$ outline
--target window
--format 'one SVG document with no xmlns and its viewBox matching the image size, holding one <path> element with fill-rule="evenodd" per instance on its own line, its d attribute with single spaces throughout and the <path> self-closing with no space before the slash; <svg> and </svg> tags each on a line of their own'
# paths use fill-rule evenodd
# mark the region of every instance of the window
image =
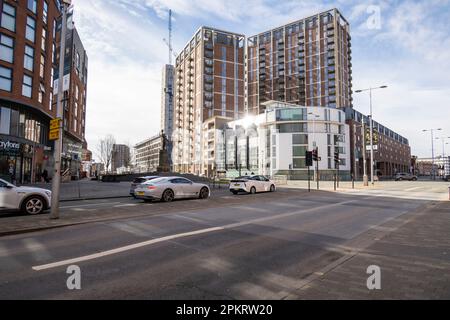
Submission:
<svg viewBox="0 0 450 320">
<path fill-rule="evenodd" d="M 23 96 L 31 98 L 32 94 L 32 79 L 30 76 L 26 75 L 24 75 L 23 81 L 22 94 Z"/>
<path fill-rule="evenodd" d="M 27 8 L 35 14 L 36 14 L 37 6 L 37 0 L 27 0 Z"/>
<path fill-rule="evenodd" d="M 301 123 L 295 123 L 293 124 L 282 124 L 277 126 L 279 130 L 280 133 L 284 133 L 301 132 L 306 132 L 307 130 L 307 124 Z"/>
<path fill-rule="evenodd" d="M 43 84 L 41 82 L 40 84 L 39 91 L 38 101 L 42 104 L 44 99 L 45 92 L 45 88 Z"/>
<path fill-rule="evenodd" d="M 10 123 L 11 113 L 11 109 L 3 107 L 2 107 L 0 111 L 0 134 L 10 134 Z"/>
<path fill-rule="evenodd" d="M 11 69 L 0 66 L 0 90 L 8 91 L 11 92 L 12 88 L 12 71 Z"/>
<path fill-rule="evenodd" d="M 293 156 L 296 157 L 302 157 L 306 156 L 307 148 L 306 146 L 293 146 Z"/>
<path fill-rule="evenodd" d="M 15 25 L 16 9 L 8 4 L 4 3 L 3 5 L 3 9 L 1 19 L 1 27 L 2 27 L 9 30 L 13 32 L 15 32 Z"/>
<path fill-rule="evenodd" d="M 3 34 L 0 34 L 0 59 L 7 62 L 12 63 L 13 63 L 13 59 L 14 53 L 13 55 L 14 49 L 14 39 Z"/>
<path fill-rule="evenodd" d="M 305 158 L 294 158 L 293 161 L 293 168 L 296 169 L 301 169 L 306 168 L 306 162 Z"/>
<path fill-rule="evenodd" d="M 24 66 L 24 68 L 30 71 L 33 71 L 34 59 L 34 49 L 31 47 L 25 44 Z"/>
<path fill-rule="evenodd" d="M 43 78 L 44 78 L 45 72 L 45 59 L 44 55 L 41 54 L 40 63 L 40 77 Z"/>
<path fill-rule="evenodd" d="M 45 53 L 46 49 L 46 41 L 47 31 L 44 29 L 42 29 L 41 47 L 41 48 Z"/>
<path fill-rule="evenodd" d="M 27 40 L 28 40 L 34 43 L 35 41 L 35 33 L 36 23 L 35 19 L 32 18 L 28 16 L 27 15 L 26 31 L 25 35 Z"/>
<path fill-rule="evenodd" d="M 308 143 L 308 135 L 294 134 L 292 136 L 292 140 L 293 138 L 292 144 L 297 145 L 307 145 Z"/>
<path fill-rule="evenodd" d="M 44 24 L 47 24 L 48 20 L 48 4 L 45 0 L 44 2 L 43 9 L 43 20 Z"/>
</svg>

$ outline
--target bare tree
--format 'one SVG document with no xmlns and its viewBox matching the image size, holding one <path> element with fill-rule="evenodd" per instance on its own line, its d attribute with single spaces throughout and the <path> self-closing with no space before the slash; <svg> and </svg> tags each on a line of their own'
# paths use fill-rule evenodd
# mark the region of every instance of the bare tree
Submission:
<svg viewBox="0 0 450 320">
<path fill-rule="evenodd" d="M 108 173 L 108 170 L 111 164 L 112 159 L 113 155 L 113 147 L 116 143 L 114 136 L 110 134 L 108 134 L 102 139 L 101 139 L 97 145 L 97 151 L 100 162 L 104 164 L 106 173 Z"/>
</svg>

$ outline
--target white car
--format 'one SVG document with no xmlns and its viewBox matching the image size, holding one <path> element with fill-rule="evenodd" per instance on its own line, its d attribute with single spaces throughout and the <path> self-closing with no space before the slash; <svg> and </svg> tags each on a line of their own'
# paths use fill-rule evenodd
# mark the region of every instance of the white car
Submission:
<svg viewBox="0 0 450 320">
<path fill-rule="evenodd" d="M 244 192 L 252 194 L 259 192 L 276 192 L 276 187 L 274 181 L 271 180 L 264 176 L 244 176 L 230 181 L 230 191 L 235 195 L 240 192 Z"/>
<path fill-rule="evenodd" d="M 32 215 L 39 214 L 51 207 L 51 191 L 46 189 L 31 187 L 18 187 L 4 180 L 0 179 L 0 210 L 19 210 L 25 213 L 32 214 Z"/>
</svg>

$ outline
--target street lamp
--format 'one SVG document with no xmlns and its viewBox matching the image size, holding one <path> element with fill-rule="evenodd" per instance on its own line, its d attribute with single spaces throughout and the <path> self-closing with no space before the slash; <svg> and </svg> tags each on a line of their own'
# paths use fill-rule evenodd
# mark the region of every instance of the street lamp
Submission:
<svg viewBox="0 0 450 320">
<path fill-rule="evenodd" d="M 63 106 L 62 102 L 64 98 L 63 96 L 64 74 L 65 51 L 67 24 L 67 18 L 68 10 L 71 4 L 71 0 L 63 0 L 61 3 L 61 10 L 62 12 L 61 21 L 60 52 L 58 82 L 57 111 L 57 119 L 63 119 Z M 52 180 L 51 216 L 50 214 L 50 219 L 59 219 L 59 200 L 61 176 L 61 158 L 62 148 L 63 130 L 61 120 L 59 127 L 59 134 L 58 139 L 54 143 L 54 174 Z"/>
<path fill-rule="evenodd" d="M 315 125 L 316 119 L 320 117 L 320 115 L 318 115 L 312 112 L 310 112 L 307 114 L 313 116 L 313 143 L 313 147 L 316 147 L 317 145 L 315 138 Z"/>
<path fill-rule="evenodd" d="M 449 144 L 450 143 L 446 142 L 450 137 L 436 137 L 436 140 L 441 140 L 442 142 L 442 158 L 444 169 L 444 173 L 445 171 L 446 166 L 445 153 L 445 145 Z"/>
<path fill-rule="evenodd" d="M 370 139 L 371 151 L 370 155 L 371 155 L 370 159 L 371 165 L 370 164 L 371 174 L 371 182 L 373 186 L 374 184 L 374 156 L 373 135 L 373 113 L 372 96 L 372 92 L 373 90 L 389 88 L 385 85 L 379 87 L 356 90 L 355 93 L 361 93 L 369 90 L 370 102 Z M 366 150 L 363 151 L 366 152 Z"/>
<path fill-rule="evenodd" d="M 434 131 L 441 131 L 442 129 L 443 128 L 438 128 L 436 129 L 425 129 L 421 131 L 424 132 L 429 132 L 431 133 L 431 137 L 432 155 L 432 173 L 431 171 L 432 179 L 436 180 L 435 179 L 435 175 L 434 162 Z"/>
</svg>

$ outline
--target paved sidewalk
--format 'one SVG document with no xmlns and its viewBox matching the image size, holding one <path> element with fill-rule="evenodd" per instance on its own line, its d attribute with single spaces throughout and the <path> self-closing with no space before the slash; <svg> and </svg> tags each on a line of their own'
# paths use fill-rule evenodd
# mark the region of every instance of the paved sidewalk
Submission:
<svg viewBox="0 0 450 320">
<path fill-rule="evenodd" d="M 65 201 L 85 199 L 101 199 L 106 198 L 129 197 L 130 182 L 111 183 L 106 183 L 97 181 L 86 180 L 74 181 L 65 183 L 61 183 L 60 200 Z M 38 183 L 40 184 L 26 185 L 24 186 L 32 186 L 51 190 L 52 186 L 51 183 Z"/>
<path fill-rule="evenodd" d="M 324 272 L 318 274 L 317 279 L 305 284 L 296 294 L 286 298 L 295 299 L 450 299 L 450 202 L 440 202 L 432 205 L 424 211 L 408 217 L 404 224 L 392 230 L 385 224 L 386 236 L 372 239 L 372 244 L 355 255 L 350 255 L 339 264 Z M 366 283 L 369 276 L 366 272 L 370 265 L 380 266 L 381 272 L 381 290 L 368 290 Z"/>
</svg>

